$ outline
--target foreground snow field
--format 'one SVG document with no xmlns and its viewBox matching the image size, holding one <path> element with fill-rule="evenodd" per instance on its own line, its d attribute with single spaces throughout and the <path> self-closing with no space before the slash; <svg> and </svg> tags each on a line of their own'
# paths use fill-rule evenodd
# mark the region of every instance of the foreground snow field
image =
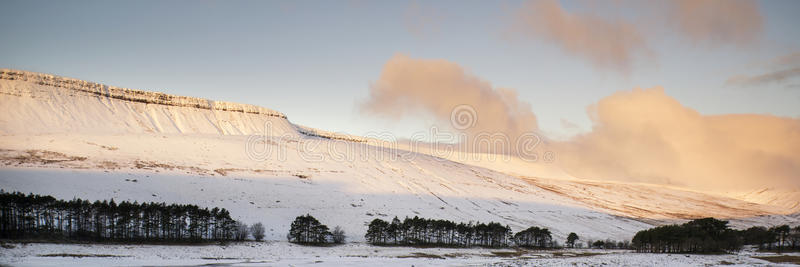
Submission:
<svg viewBox="0 0 800 267">
<path fill-rule="evenodd" d="M 544 251 L 503 249 L 489 249 L 376 247 L 360 243 L 353 243 L 331 247 L 306 247 L 279 241 L 267 242 L 250 242 L 220 246 L 215 245 L 193 246 L 131 245 L 33 244 L 10 243 L 4 246 L 14 248 L 0 248 L 0 263 L 16 266 L 160 266 L 169 265 L 190 266 L 194 265 L 237 266 L 426 266 L 594 266 L 602 265 L 615 266 L 705 266 L 728 265 L 751 266 L 782 266 L 752 257 L 757 256 L 775 256 L 771 253 L 744 252 L 734 255 L 682 255 L 635 253 L 615 250 L 591 250 L 583 249 Z"/>
</svg>

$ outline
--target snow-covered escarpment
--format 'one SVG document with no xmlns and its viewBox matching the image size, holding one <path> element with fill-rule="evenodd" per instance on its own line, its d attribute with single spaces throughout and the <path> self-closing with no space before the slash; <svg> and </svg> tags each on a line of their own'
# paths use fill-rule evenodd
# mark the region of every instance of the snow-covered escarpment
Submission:
<svg viewBox="0 0 800 267">
<path fill-rule="evenodd" d="M 761 204 L 746 199 L 714 195 L 663 186 L 578 180 L 546 164 L 530 165 L 514 160 L 489 160 L 479 154 L 476 162 L 432 156 L 430 152 L 413 153 L 366 138 L 329 132 L 292 124 L 283 114 L 261 107 L 119 88 L 49 75 L 3 69 L 0 79 L 0 189 L 53 195 L 60 198 L 109 199 L 187 203 L 228 208 L 236 218 L 249 223 L 264 221 L 271 239 L 284 239 L 293 216 L 310 213 L 329 225 L 342 225 L 352 239 L 362 241 L 366 222 L 376 218 L 390 219 L 394 216 L 418 216 L 464 221 L 496 221 L 511 226 L 515 232 L 534 225 L 550 228 L 558 241 L 573 231 L 587 239 L 628 239 L 637 231 L 658 224 L 705 216 L 731 219 L 736 227 L 760 224 L 800 223 L 798 217 L 764 192 L 747 197 L 781 205 Z"/>
<path fill-rule="evenodd" d="M 279 112 L 256 106 L 222 101 L 215 101 L 192 97 L 170 95 L 158 92 L 152 92 L 104 85 L 97 83 L 51 75 L 31 72 L 6 69 L 0 69 L 0 79 L 12 81 L 20 81 L 37 85 L 61 88 L 68 91 L 84 93 L 92 95 L 148 104 L 155 104 L 180 107 L 189 107 L 201 109 L 215 110 L 247 113 L 286 118 L 285 115 Z M 14 88 L 9 88 L 10 90 L 6 93 L 14 93 Z"/>
<path fill-rule="evenodd" d="M 3 69 L 0 73 L 0 102 L 3 106 L 4 112 L 0 125 L 0 133 L 9 134 L 80 133 L 98 134 L 121 133 L 180 133 L 237 135 L 265 133 L 265 124 L 269 124 L 273 133 L 280 134 L 295 133 L 282 113 L 257 106 L 209 100 L 114 87 L 91 82 L 43 74 Z"/>
</svg>

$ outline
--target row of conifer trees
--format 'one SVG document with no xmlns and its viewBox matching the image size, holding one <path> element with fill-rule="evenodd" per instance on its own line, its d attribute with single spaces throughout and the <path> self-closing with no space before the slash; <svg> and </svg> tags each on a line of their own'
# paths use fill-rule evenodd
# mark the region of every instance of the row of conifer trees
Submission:
<svg viewBox="0 0 800 267">
<path fill-rule="evenodd" d="M 428 219 L 416 217 L 411 218 L 407 217 L 402 221 L 396 217 L 390 222 L 375 218 L 369 225 L 365 237 L 368 243 L 379 245 L 411 245 L 468 247 L 473 246 L 496 247 L 503 247 L 508 246 L 512 243 L 522 247 L 538 247 L 542 248 L 555 246 L 550 231 L 545 228 L 532 227 L 513 235 L 510 227 L 495 222 L 485 223 L 457 223 L 447 220 Z"/>
<path fill-rule="evenodd" d="M 151 242 L 149 241 L 185 242 L 244 240 L 251 231 L 255 240 L 264 238 L 263 226 L 257 223 L 249 232 L 247 226 L 232 219 L 227 209 L 215 208 L 211 209 L 179 204 L 102 201 L 91 202 L 77 198 L 68 201 L 55 199 L 51 196 L 5 192 L 0 189 L 0 238 L 13 239 L 36 239 Z M 547 228 L 532 227 L 514 234 L 509 227 L 495 222 L 485 223 L 457 223 L 447 220 L 428 219 L 415 216 L 401 221 L 397 216 L 390 222 L 379 219 L 370 222 L 365 237 L 368 243 L 379 245 L 406 245 L 468 247 L 472 246 L 503 247 L 513 245 L 521 247 L 546 248 L 558 246 Z M 696 219 L 681 225 L 667 225 L 637 232 L 631 243 L 631 248 L 641 252 L 682 253 L 709 253 L 734 251 L 740 249 L 743 244 L 751 244 L 767 249 L 800 249 L 800 227 L 792 228 L 786 225 L 769 228 L 755 227 L 739 231 L 728 228 L 728 222 L 712 218 Z M 296 217 L 287 236 L 291 242 L 309 244 L 342 243 L 346 240 L 344 233 L 338 226 L 333 231 L 310 215 Z M 573 247 L 578 236 L 571 232 L 566 244 Z"/>
<path fill-rule="evenodd" d="M 671 253 L 712 253 L 737 251 L 744 245 L 755 245 L 762 249 L 774 250 L 795 249 L 800 249 L 800 226 L 794 228 L 784 225 L 769 228 L 761 227 L 752 227 L 745 230 L 737 230 L 729 228 L 728 221 L 711 218 L 695 219 L 681 225 L 665 225 L 641 231 L 636 234 L 632 241 L 632 247 L 640 252 Z"/>
<path fill-rule="evenodd" d="M 763 250 L 774 250 L 778 251 L 789 250 L 797 251 L 800 250 L 800 226 L 791 227 L 785 224 L 783 225 L 775 226 L 768 228 L 761 226 L 754 226 L 747 229 L 739 231 L 739 235 L 740 235 L 744 244 L 757 246 Z"/>
<path fill-rule="evenodd" d="M 91 202 L 77 198 L 67 201 L 57 199 L 51 196 L 5 192 L 0 190 L 0 238 L 21 239 L 91 240 L 96 241 L 150 241 L 187 242 L 231 240 L 235 238 L 236 223 L 225 208 L 201 208 L 195 205 L 186 205 L 159 203 L 141 203 L 124 201 L 117 204 L 114 200 Z"/>
<path fill-rule="evenodd" d="M 140 242 L 162 241 L 167 242 L 187 242 L 244 240 L 251 231 L 257 240 L 263 239 L 263 225 L 250 229 L 240 222 L 233 220 L 226 209 L 215 208 L 211 209 L 190 205 L 158 203 L 141 203 L 124 201 L 117 204 L 113 199 L 93 202 L 77 198 L 70 200 L 60 200 L 50 196 L 5 192 L 0 189 L 0 238 L 17 239 L 32 239 Z M 518 246 L 531 247 L 553 247 L 553 241 L 549 229 L 532 227 L 513 235 L 509 227 L 495 222 L 486 223 L 455 223 L 451 221 L 420 218 L 406 218 L 401 222 L 396 216 L 391 223 L 376 219 L 371 222 L 366 237 L 369 243 L 383 245 L 415 245 L 504 247 L 513 242 Z M 310 244 L 343 243 L 345 238 L 343 231 L 338 226 L 333 231 L 310 215 L 296 217 L 287 236 L 291 242 Z"/>
<path fill-rule="evenodd" d="M 302 244 L 317 245 L 321 245 L 331 243 L 340 244 L 345 242 L 345 233 L 338 225 L 331 231 L 329 227 L 320 222 L 312 216 L 307 214 L 308 215 L 298 216 L 292 223 L 287 238 L 290 242 Z"/>
</svg>

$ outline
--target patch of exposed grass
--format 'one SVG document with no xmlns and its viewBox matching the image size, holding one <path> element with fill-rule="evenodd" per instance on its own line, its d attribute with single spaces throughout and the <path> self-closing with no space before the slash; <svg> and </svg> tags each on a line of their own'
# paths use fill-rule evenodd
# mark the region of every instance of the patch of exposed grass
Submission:
<svg viewBox="0 0 800 267">
<path fill-rule="evenodd" d="M 519 257 L 527 253 L 527 251 L 519 250 L 515 251 L 494 251 L 490 252 L 493 254 L 490 256 L 499 257 Z"/>
<path fill-rule="evenodd" d="M 752 257 L 754 258 L 768 261 L 774 263 L 783 263 L 800 264 L 800 256 L 781 255 L 779 256 L 768 256 Z"/>
<path fill-rule="evenodd" d="M 586 252 L 554 252 L 553 251 L 552 256 L 558 258 L 579 257 L 589 257 L 603 254 L 604 253 Z"/>
<path fill-rule="evenodd" d="M 442 256 L 449 258 L 457 258 L 466 257 L 467 255 L 468 254 L 460 253 L 447 253 Z"/>
<path fill-rule="evenodd" d="M 601 255 L 604 253 L 602 253 L 586 252 L 584 253 L 575 253 L 573 257 L 587 257 Z"/>
<path fill-rule="evenodd" d="M 44 257 L 72 257 L 76 258 L 93 257 L 103 258 L 120 257 L 130 257 L 132 256 L 121 255 L 99 254 L 73 254 L 63 253 L 60 253 L 56 254 L 42 254 L 37 256 Z"/>
<path fill-rule="evenodd" d="M 420 258 L 439 259 L 444 259 L 446 258 L 439 255 L 424 253 L 419 252 L 415 252 L 410 255 L 404 255 L 396 257 L 398 258 Z"/>
<path fill-rule="evenodd" d="M 203 257 L 200 259 L 209 260 L 239 260 L 240 258 L 222 257 Z"/>
</svg>

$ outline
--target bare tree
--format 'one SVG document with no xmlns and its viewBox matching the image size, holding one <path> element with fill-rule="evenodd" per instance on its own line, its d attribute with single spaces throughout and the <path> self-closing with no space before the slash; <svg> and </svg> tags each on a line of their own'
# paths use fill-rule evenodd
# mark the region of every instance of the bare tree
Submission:
<svg viewBox="0 0 800 267">
<path fill-rule="evenodd" d="M 243 241 L 244 240 L 248 237 L 249 233 L 249 229 L 248 225 L 238 221 L 237 220 L 236 225 L 235 240 L 239 241 Z"/>
<path fill-rule="evenodd" d="M 340 226 L 336 226 L 333 231 L 332 234 L 332 238 L 334 243 L 339 244 L 345 243 L 345 239 L 346 239 L 345 233 L 341 228 Z"/>
<path fill-rule="evenodd" d="M 251 227 L 250 231 L 253 237 L 256 241 L 261 241 L 264 239 L 265 235 L 265 229 L 262 223 L 260 221 L 259 223 L 253 224 Z"/>
</svg>

